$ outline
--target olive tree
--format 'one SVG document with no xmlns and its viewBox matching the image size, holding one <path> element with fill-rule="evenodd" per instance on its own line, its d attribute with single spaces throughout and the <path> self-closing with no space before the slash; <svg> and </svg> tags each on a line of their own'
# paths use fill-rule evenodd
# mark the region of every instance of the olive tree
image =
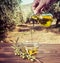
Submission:
<svg viewBox="0 0 60 63">
<path fill-rule="evenodd" d="M 0 39 L 4 37 L 6 32 L 8 31 L 6 30 L 12 30 L 15 26 L 16 25 L 15 22 L 19 20 L 16 18 L 20 17 L 18 18 L 20 19 L 19 22 L 21 20 L 20 16 L 21 18 L 22 16 L 21 10 L 19 4 L 20 6 L 21 0 L 0 0 Z M 18 9 L 16 13 L 16 11 L 17 7 L 19 10 Z M 19 9 L 18 7 L 19 5 Z M 18 11 L 19 11 L 19 12 L 18 13 Z M 19 14 L 20 15 L 18 15 L 18 14 Z"/>
</svg>

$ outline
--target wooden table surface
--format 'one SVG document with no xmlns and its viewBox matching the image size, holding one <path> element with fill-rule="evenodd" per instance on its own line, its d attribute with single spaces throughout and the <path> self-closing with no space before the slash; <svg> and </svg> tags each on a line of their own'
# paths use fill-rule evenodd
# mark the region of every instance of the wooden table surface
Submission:
<svg viewBox="0 0 60 63">
<path fill-rule="evenodd" d="M 38 60 L 42 61 L 42 63 L 60 63 L 60 45 L 59 44 L 40 44 L 40 46 L 39 46 L 39 51 L 38 51 L 38 54 L 36 55 L 36 57 Z M 0 43 L 0 63 L 38 63 L 38 62 L 32 62 L 30 60 L 24 59 L 24 60 L 18 56 L 15 56 L 13 52 L 13 49 L 10 47 L 12 45 L 8 43 Z M 41 62 L 40 63 L 41 63 Z"/>
</svg>

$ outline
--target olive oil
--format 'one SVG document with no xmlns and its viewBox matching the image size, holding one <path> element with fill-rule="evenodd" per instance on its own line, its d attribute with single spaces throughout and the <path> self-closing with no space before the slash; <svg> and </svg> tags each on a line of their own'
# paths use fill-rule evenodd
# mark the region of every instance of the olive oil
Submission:
<svg viewBox="0 0 60 63">
<path fill-rule="evenodd" d="M 33 21 L 35 21 L 41 25 L 41 26 L 46 27 L 50 27 L 53 20 L 53 15 L 51 14 L 42 14 L 38 15 L 32 15 L 30 19 Z"/>
</svg>

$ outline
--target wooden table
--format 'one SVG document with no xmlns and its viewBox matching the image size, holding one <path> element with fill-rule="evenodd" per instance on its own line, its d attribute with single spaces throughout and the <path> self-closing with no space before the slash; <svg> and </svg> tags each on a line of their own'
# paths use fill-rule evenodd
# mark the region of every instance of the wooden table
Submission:
<svg viewBox="0 0 60 63">
<path fill-rule="evenodd" d="M 36 55 L 36 57 L 38 60 L 42 61 L 42 63 L 60 63 L 60 45 L 59 44 L 40 44 L 40 46 L 39 46 L 39 51 L 38 51 L 38 54 Z M 38 63 L 38 62 L 32 62 L 30 60 L 24 59 L 24 60 L 18 56 L 15 56 L 13 52 L 13 49 L 10 47 L 12 45 L 8 43 L 0 43 L 0 63 Z M 40 63 L 41 63 L 41 62 Z"/>
</svg>

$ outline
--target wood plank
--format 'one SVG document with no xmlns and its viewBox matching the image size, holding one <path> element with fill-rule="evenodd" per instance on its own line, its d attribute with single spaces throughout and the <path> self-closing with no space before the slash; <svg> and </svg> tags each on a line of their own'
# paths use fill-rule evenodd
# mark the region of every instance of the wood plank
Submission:
<svg viewBox="0 0 60 63">
<path fill-rule="evenodd" d="M 60 63 L 60 44 L 40 44 L 39 46 L 39 50 L 37 56 L 36 54 L 36 58 L 44 63 Z M 13 50 L 10 46 L 12 45 L 8 43 L 0 43 L 0 63 L 38 63 L 36 62 L 32 62 L 29 60 L 20 58 L 19 56 L 15 56 L 13 52 Z M 41 62 L 40 61 L 40 63 L 41 63 Z"/>
</svg>

